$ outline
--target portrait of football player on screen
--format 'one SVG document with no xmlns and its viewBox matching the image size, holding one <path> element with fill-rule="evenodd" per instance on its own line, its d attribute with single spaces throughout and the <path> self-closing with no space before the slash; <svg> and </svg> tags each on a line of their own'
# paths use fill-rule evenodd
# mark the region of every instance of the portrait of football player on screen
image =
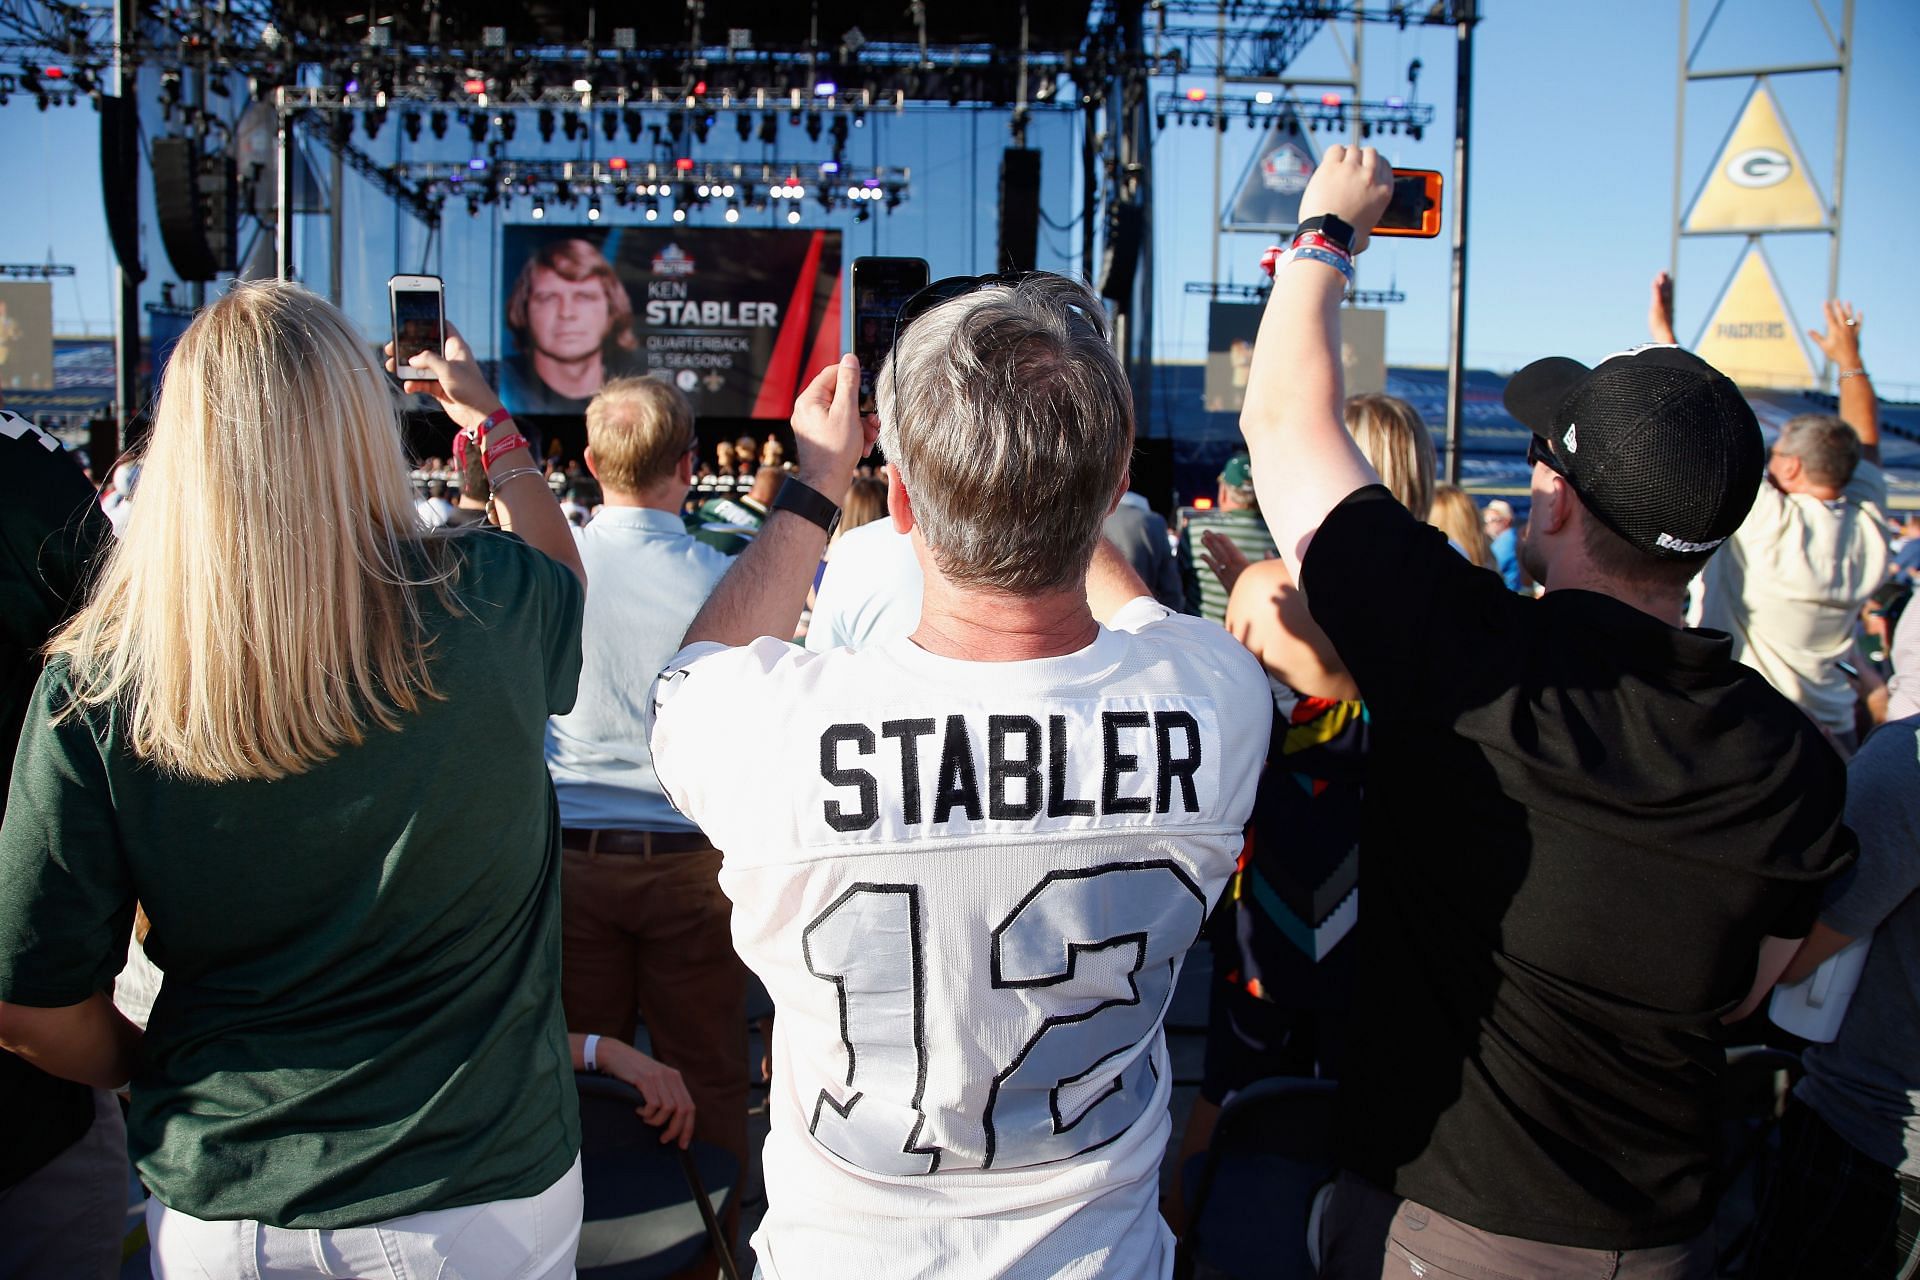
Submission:
<svg viewBox="0 0 1920 1280">
<path fill-rule="evenodd" d="M 590 399 L 608 379 L 642 371 L 634 360 L 633 306 L 611 263 L 591 240 L 567 237 L 545 244 L 527 260 L 508 298 L 507 323 L 518 350 L 500 363 L 500 396 L 506 407 L 522 414 L 583 414 Z"/>
</svg>

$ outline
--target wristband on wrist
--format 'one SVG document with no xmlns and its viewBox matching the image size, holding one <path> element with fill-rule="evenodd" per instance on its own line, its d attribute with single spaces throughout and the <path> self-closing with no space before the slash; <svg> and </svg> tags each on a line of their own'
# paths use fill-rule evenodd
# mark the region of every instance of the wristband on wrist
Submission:
<svg viewBox="0 0 1920 1280">
<path fill-rule="evenodd" d="M 1335 269 L 1352 285 L 1355 277 L 1354 269 L 1350 261 L 1337 253 L 1319 248 L 1303 246 L 1290 250 L 1282 261 L 1306 260 L 1322 263 Z"/>
<path fill-rule="evenodd" d="M 769 508 L 769 513 L 782 510 L 790 511 L 814 523 L 831 535 L 838 524 L 842 513 L 838 505 L 806 483 L 790 475 L 783 480 L 781 487 Z"/>
<path fill-rule="evenodd" d="M 511 421 L 513 416 L 507 408 L 503 407 L 492 412 L 480 423 L 475 432 L 477 437 L 483 438 L 490 432 L 502 424 Z"/>
<path fill-rule="evenodd" d="M 1354 227 L 1335 215 L 1327 214 L 1304 219 L 1296 227 L 1296 238 L 1302 234 L 1317 233 L 1350 257 L 1353 252 L 1353 246 L 1357 233 Z"/>
<path fill-rule="evenodd" d="M 499 458 L 514 449 L 528 447 L 528 441 L 518 431 L 514 431 L 487 445 L 485 449 L 483 465 L 490 469 Z"/>
<path fill-rule="evenodd" d="M 1853 377 L 1863 377 L 1867 376 L 1867 371 L 1862 367 L 1857 367 L 1840 371 L 1837 378 L 1841 381 Z"/>
<path fill-rule="evenodd" d="M 585 1037 L 583 1048 L 583 1060 L 585 1068 L 588 1072 L 598 1073 L 599 1069 L 597 1061 L 597 1048 L 601 1037 L 596 1034 L 590 1034 Z"/>
<path fill-rule="evenodd" d="M 1289 248 L 1312 247 L 1336 254 L 1350 262 L 1353 257 L 1351 251 L 1343 245 L 1328 238 L 1318 232 L 1309 231 L 1297 234 Z"/>
</svg>

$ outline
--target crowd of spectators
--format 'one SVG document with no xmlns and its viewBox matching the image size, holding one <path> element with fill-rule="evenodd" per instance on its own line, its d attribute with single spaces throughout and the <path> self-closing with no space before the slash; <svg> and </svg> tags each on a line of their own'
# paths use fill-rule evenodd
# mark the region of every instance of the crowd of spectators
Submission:
<svg viewBox="0 0 1920 1280">
<path fill-rule="evenodd" d="M 447 457 L 407 466 L 392 398 L 342 314 L 295 284 L 238 285 L 194 321 L 170 360 L 149 443 L 97 495 L 45 436 L 0 415 L 0 599 L 6 600 L 0 728 L 17 747 L 0 828 L 0 1275 L 114 1275 L 129 1154 L 144 1185 L 155 1275 L 569 1277 L 584 1204 L 575 1073 L 617 1076 L 665 1144 L 705 1143 L 749 1167 L 748 996 L 755 976 L 772 998 L 765 1217 L 752 1243 L 767 1280 L 856 1275 L 1169 1277 L 1190 1187 L 1160 1176 L 1174 1079 L 1161 1024 L 1190 947 L 1213 953 L 1203 1081 L 1177 1149 L 1203 1152 L 1239 1094 L 1268 1079 L 1331 1081 L 1331 1178 L 1247 1229 L 1304 1246 L 1322 1276 L 1914 1277 L 1920 1254 L 1920 624 L 1908 615 L 1920 525 L 1892 523 L 1858 313 L 1834 301 L 1813 338 L 1842 372 L 1838 413 L 1789 420 L 1769 443 L 1735 385 L 1674 342 L 1656 280 L 1652 343 L 1588 365 L 1549 356 L 1513 376 L 1505 403 L 1532 435 L 1526 517 L 1437 480 L 1432 433 L 1404 400 L 1342 394 L 1336 310 L 1392 183 L 1374 151 L 1330 146 L 1310 182 L 1253 351 L 1239 451 L 1218 472 L 1212 506 L 1170 526 L 1129 485 L 1134 406 L 1099 299 L 1048 273 L 942 280 L 907 305 L 875 418 L 859 415 L 854 358 L 822 370 L 795 402 L 792 438 L 702 443 L 682 393 L 609 366 L 593 344 L 583 457 L 540 463 L 456 332 L 441 352 L 386 354 L 398 380 L 439 400 L 461 435 Z M 1792 1089 L 1737 1256 L 1719 1238 L 1728 1049 L 1762 1038 L 1792 1050 Z M 1819 982 L 1854 988 L 1829 1040 L 1803 1045 L 1763 1026 Z M 598 275 L 557 260 L 540 268 L 594 300 Z"/>
</svg>

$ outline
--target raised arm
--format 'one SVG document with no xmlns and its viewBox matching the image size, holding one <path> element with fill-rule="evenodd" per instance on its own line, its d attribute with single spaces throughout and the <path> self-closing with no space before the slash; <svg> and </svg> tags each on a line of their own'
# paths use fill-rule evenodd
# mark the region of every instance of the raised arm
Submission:
<svg viewBox="0 0 1920 1280">
<path fill-rule="evenodd" d="M 795 630 L 814 572 L 827 543 L 827 530 L 802 515 L 776 508 L 706 601 L 685 634 L 683 646 L 709 640 L 740 647 L 762 636 L 790 637 Z M 836 497 L 847 492 L 857 460 L 872 446 L 878 422 L 868 423 L 858 413 L 859 361 L 849 353 L 838 364 L 824 368 L 797 399 L 793 419 L 798 469 L 796 479 L 824 496 Z"/>
<path fill-rule="evenodd" d="M 528 448 L 524 445 L 502 453 L 486 468 L 503 526 L 571 571 L 584 584 L 587 578 L 570 525 Z M 445 353 L 417 352 L 406 361 L 407 367 L 432 373 L 434 379 L 406 381 L 407 390 L 432 394 L 462 430 L 478 429 L 491 420 L 493 424 L 475 447 L 484 448 L 514 435 L 512 419 L 491 419 L 502 403 L 486 381 L 463 338 L 449 324 Z M 391 342 L 387 346 L 389 370 L 395 369 Z"/>
<path fill-rule="evenodd" d="M 1256 340 L 1241 418 L 1264 516 L 1289 572 L 1297 577 L 1308 542 L 1327 514 L 1355 490 L 1379 480 L 1343 425 L 1344 398 L 1338 342 L 1338 310 L 1348 282 L 1334 265 L 1307 257 L 1291 257 L 1276 264 L 1274 286 Z M 1390 167 L 1373 148 L 1328 147 L 1301 198 L 1301 218 L 1331 214 L 1355 228 L 1354 253 L 1366 247 L 1367 233 L 1385 207 L 1392 192 Z"/>
<path fill-rule="evenodd" d="M 1836 368 L 1838 379 L 1838 415 L 1854 430 L 1860 441 L 1863 460 L 1877 464 L 1880 460 L 1880 436 L 1877 399 L 1863 364 L 1860 351 L 1860 339 L 1863 316 L 1851 303 L 1828 299 L 1823 308 L 1828 327 L 1825 331 L 1809 330 L 1809 336 Z"/>
</svg>

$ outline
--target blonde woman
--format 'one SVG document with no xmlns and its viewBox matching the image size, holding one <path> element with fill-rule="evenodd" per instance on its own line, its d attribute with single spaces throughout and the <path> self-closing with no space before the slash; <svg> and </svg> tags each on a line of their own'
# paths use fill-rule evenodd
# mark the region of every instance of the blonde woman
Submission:
<svg viewBox="0 0 1920 1280">
<path fill-rule="evenodd" d="M 1479 509 L 1464 489 L 1450 483 L 1443 483 L 1436 487 L 1428 522 L 1447 536 L 1454 547 L 1475 566 L 1490 569 L 1497 568 Z"/>
<path fill-rule="evenodd" d="M 484 429 L 502 532 L 478 525 L 454 534 L 424 532 L 415 511 L 393 401 L 374 357 L 337 309 L 293 284 L 240 285 L 197 318 L 174 351 L 160 395 L 139 500 L 86 605 L 55 638 L 27 715 L 0 846 L 0 1043 L 53 1074 L 112 1089 L 132 1081 L 129 1147 L 147 1186 L 155 1276 L 306 1275 L 324 1253 L 350 1275 L 570 1276 L 581 1208 L 576 1104 L 559 998 L 558 835 L 541 746 L 546 718 L 574 701 L 584 585 L 572 537 L 547 486 L 458 337 L 409 361 L 460 427 Z M 108 999 L 138 899 L 152 922 L 146 945 L 166 975 L 144 1037 Z"/>
</svg>

